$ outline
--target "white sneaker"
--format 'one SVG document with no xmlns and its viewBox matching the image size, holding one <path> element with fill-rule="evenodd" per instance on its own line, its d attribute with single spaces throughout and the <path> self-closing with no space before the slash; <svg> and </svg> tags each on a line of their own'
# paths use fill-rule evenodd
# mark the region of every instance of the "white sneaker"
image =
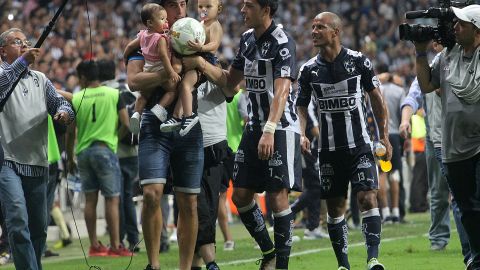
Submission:
<svg viewBox="0 0 480 270">
<path fill-rule="evenodd" d="M 318 227 L 312 231 L 311 231 L 307 229 L 304 232 L 304 239 L 307 240 L 312 240 L 325 238 L 329 238 L 329 234 L 327 233 L 319 226 L 320 227 Z"/>
<path fill-rule="evenodd" d="M 164 107 L 158 104 L 156 104 L 151 108 L 151 112 L 162 122 L 166 122 L 164 121 L 167 120 L 168 113 Z"/>
<path fill-rule="evenodd" d="M 177 230 L 175 227 L 172 232 L 172 233 L 169 238 L 169 242 L 176 243 L 178 241 L 177 236 Z"/>
<path fill-rule="evenodd" d="M 140 130 L 140 124 L 141 116 L 139 112 L 136 112 L 131 116 L 130 121 L 130 126 L 129 128 L 131 133 L 137 135 L 135 134 L 139 134 Z"/>
<path fill-rule="evenodd" d="M 224 244 L 223 250 L 226 251 L 233 251 L 235 247 L 235 242 L 233 241 L 225 241 Z"/>
<path fill-rule="evenodd" d="M 301 241 L 301 238 L 300 237 L 296 235 L 292 235 L 292 242 L 297 242 Z"/>
</svg>

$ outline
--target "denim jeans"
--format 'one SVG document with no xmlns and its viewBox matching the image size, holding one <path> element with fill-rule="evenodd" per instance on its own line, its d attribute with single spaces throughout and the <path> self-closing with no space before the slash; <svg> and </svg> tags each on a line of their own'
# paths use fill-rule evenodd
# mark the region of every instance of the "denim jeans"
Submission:
<svg viewBox="0 0 480 270">
<path fill-rule="evenodd" d="M 480 224 L 480 154 L 477 155 L 468 159 L 456 162 L 445 163 L 445 170 L 449 186 L 461 212 L 461 220 L 464 228 L 469 240 L 471 255 L 473 261 L 472 265 L 475 270 L 480 269 L 480 231 L 478 228 L 478 224 Z"/>
<path fill-rule="evenodd" d="M 48 175 L 37 177 L 18 176 L 13 170 L 8 167 L 4 166 L 0 174 L 0 198 L 2 205 L 2 210 L 5 215 L 9 241 L 14 260 L 15 268 L 25 270 L 42 270 L 41 258 L 47 235 L 47 203 L 46 196 Z"/>
<path fill-rule="evenodd" d="M 119 158 L 120 167 L 122 175 L 121 189 L 120 212 L 119 210 L 120 218 L 120 240 L 122 241 L 125 235 L 126 235 L 128 243 L 133 246 L 138 243 L 139 239 L 139 232 L 137 226 L 137 220 L 135 206 L 132 200 L 133 194 L 133 185 L 134 181 L 138 174 L 138 160 L 137 155 L 133 157 Z"/>
<path fill-rule="evenodd" d="M 441 163 L 437 159 L 437 154 L 441 158 L 441 148 L 434 148 L 432 141 L 426 139 L 426 154 L 427 166 L 428 184 L 430 196 L 430 205 L 431 225 L 429 231 L 429 239 L 432 245 L 437 245 L 444 246 L 448 244 L 450 239 L 450 211 L 449 194 L 450 194 L 447 182 L 442 173 Z"/>
</svg>

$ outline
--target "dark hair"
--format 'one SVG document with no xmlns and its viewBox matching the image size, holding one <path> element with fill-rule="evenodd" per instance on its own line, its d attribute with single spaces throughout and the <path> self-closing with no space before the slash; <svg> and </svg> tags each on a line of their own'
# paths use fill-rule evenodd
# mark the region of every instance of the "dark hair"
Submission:
<svg viewBox="0 0 480 270">
<path fill-rule="evenodd" d="M 93 60 L 85 60 L 78 64 L 76 68 L 78 77 L 84 76 L 89 82 L 93 81 L 98 80 L 98 75 L 99 75 L 97 63 Z"/>
<path fill-rule="evenodd" d="M 97 61 L 98 71 L 98 78 L 101 82 L 115 79 L 115 64 L 113 60 L 102 59 Z"/>
<path fill-rule="evenodd" d="M 152 19 L 154 14 L 154 12 L 159 11 L 166 10 L 161 5 L 154 3 L 148 3 L 143 6 L 140 14 L 142 22 L 146 27 L 147 25 L 147 21 Z"/>
<path fill-rule="evenodd" d="M 169 1 L 172 1 L 170 0 L 154 0 L 151 2 L 157 3 L 163 6 Z M 188 5 L 188 0 L 186 0 L 185 1 Z"/>
<path fill-rule="evenodd" d="M 270 8 L 270 16 L 274 17 L 273 16 L 276 12 L 278 8 L 278 0 L 257 0 L 258 4 L 263 8 L 267 7 L 268 5 Z"/>
</svg>

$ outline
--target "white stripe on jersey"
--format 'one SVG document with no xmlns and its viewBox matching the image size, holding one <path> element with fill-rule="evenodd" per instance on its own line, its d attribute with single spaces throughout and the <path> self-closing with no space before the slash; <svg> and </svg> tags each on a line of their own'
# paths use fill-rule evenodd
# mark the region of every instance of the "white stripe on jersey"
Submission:
<svg viewBox="0 0 480 270">
<path fill-rule="evenodd" d="M 334 129 L 333 127 L 331 114 L 325 114 L 324 113 L 327 124 L 328 130 L 328 134 L 329 150 L 331 151 L 335 151 L 335 146 L 334 133 Z M 320 120 L 321 122 L 321 119 Z"/>
<path fill-rule="evenodd" d="M 353 131 L 353 128 L 351 119 L 352 115 L 351 116 L 351 111 L 346 111 L 345 114 L 345 118 L 346 132 L 348 143 L 349 148 L 354 148 L 355 146 Z"/>
<path fill-rule="evenodd" d="M 286 133 L 286 144 L 287 150 L 286 148 L 287 156 L 287 166 L 288 170 L 289 184 L 290 188 L 292 188 L 294 184 L 295 180 L 295 165 L 294 167 L 295 161 L 295 133 L 292 131 L 287 130 L 285 133 Z"/>
<path fill-rule="evenodd" d="M 370 144 L 372 144 L 368 130 L 366 115 L 365 107 L 363 106 L 362 106 L 359 108 L 360 114 L 362 133 L 362 135 L 365 142 L 365 143 Z"/>
</svg>

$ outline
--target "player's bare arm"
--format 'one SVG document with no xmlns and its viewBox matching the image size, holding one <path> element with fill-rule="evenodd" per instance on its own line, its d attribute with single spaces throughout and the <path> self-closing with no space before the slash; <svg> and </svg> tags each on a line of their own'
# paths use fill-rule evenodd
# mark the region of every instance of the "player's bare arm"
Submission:
<svg viewBox="0 0 480 270">
<path fill-rule="evenodd" d="M 379 130 L 380 137 L 380 141 L 384 144 L 387 150 L 386 156 L 387 160 L 390 160 L 392 155 L 392 147 L 389 141 L 388 136 L 388 113 L 386 105 L 384 102 L 382 94 L 378 88 L 374 88 L 372 91 L 368 92 L 372 108 Z"/>
</svg>

